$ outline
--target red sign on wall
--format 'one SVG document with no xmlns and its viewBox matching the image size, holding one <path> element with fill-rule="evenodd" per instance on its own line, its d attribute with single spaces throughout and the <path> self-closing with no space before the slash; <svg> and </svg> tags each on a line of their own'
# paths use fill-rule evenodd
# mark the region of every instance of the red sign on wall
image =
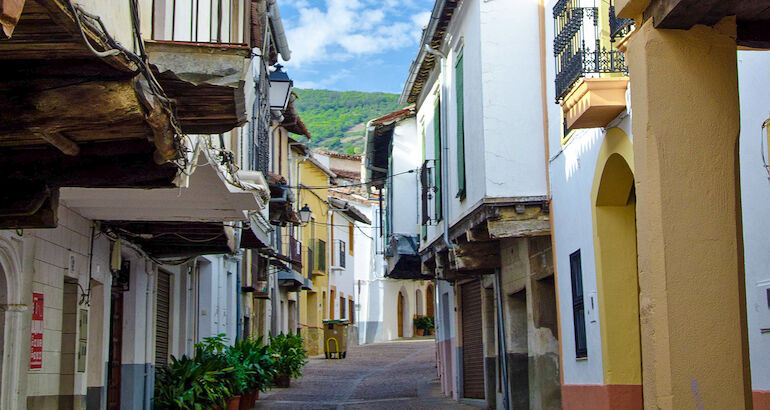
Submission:
<svg viewBox="0 0 770 410">
<path fill-rule="evenodd" d="M 43 322 L 44 300 L 44 295 L 41 293 L 33 293 L 32 302 L 33 308 L 31 322 L 31 340 L 30 363 L 30 369 L 42 369 L 43 349 Z"/>
</svg>

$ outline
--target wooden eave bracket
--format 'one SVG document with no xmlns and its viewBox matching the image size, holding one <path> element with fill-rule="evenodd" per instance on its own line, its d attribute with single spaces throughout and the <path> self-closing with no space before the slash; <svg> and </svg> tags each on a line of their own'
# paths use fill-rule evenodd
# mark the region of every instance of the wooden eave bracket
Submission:
<svg viewBox="0 0 770 410">
<path fill-rule="evenodd" d="M 146 120 L 152 131 L 153 136 L 152 140 L 156 149 L 153 155 L 154 162 L 160 165 L 173 160 L 179 157 L 178 151 L 175 143 L 176 133 L 172 124 L 171 114 L 167 112 L 161 99 L 151 91 L 149 86 L 144 79 L 137 79 L 134 84 L 136 93 L 143 105 L 147 111 Z"/>
<path fill-rule="evenodd" d="M 11 38 L 15 27 L 18 23 L 24 7 L 25 0 L 0 0 L 0 26 L 2 26 L 2 38 Z"/>
</svg>

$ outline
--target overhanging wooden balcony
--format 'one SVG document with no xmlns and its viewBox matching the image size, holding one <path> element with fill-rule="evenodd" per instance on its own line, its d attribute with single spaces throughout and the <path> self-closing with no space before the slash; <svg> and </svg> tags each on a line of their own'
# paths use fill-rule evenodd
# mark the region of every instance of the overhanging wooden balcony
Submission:
<svg viewBox="0 0 770 410">
<path fill-rule="evenodd" d="M 561 104 L 567 127 L 572 129 L 606 127 L 610 122 L 626 109 L 626 91 L 629 81 L 629 77 L 608 77 L 604 78 L 582 78 L 565 97 Z"/>
</svg>

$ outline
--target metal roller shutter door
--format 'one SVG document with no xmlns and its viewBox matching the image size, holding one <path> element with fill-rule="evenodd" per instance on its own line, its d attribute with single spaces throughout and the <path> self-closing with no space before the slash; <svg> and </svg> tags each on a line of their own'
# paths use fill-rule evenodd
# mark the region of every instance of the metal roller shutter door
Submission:
<svg viewBox="0 0 770 410">
<path fill-rule="evenodd" d="M 156 331 L 155 366 L 162 366 L 168 364 L 169 350 L 169 327 L 170 295 L 170 275 L 166 272 L 158 270 L 157 287 L 156 318 Z"/>
<path fill-rule="evenodd" d="M 475 281 L 462 285 L 461 290 L 461 304 L 462 314 L 461 319 L 462 333 L 463 396 L 467 398 L 485 399 L 484 384 L 484 374 L 482 328 L 482 314 L 480 282 Z"/>
</svg>

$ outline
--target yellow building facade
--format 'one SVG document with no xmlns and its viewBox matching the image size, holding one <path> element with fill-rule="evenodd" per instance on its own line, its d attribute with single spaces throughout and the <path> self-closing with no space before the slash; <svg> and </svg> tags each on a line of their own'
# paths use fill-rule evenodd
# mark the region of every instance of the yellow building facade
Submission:
<svg viewBox="0 0 770 410">
<path fill-rule="evenodd" d="M 300 293 L 300 333 L 310 356 L 323 354 L 323 325 L 322 320 L 328 315 L 329 307 L 329 300 L 328 261 L 330 228 L 328 218 L 330 209 L 328 203 L 328 189 L 318 187 L 327 187 L 333 174 L 325 167 L 310 157 L 298 159 L 299 179 L 301 183 L 299 187 L 298 203 L 301 208 L 307 205 L 311 211 L 311 220 L 300 228 L 300 239 L 303 245 L 303 275 L 313 281 L 313 290 Z"/>
</svg>

